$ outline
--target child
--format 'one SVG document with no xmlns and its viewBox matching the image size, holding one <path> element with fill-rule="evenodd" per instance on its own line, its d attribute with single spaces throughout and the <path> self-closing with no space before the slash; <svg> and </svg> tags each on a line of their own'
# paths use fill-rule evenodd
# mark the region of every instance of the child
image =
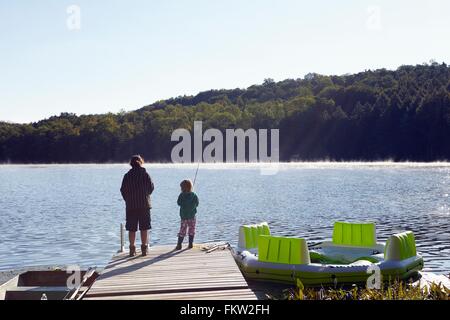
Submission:
<svg viewBox="0 0 450 320">
<path fill-rule="evenodd" d="M 197 196 L 193 191 L 193 183 L 189 180 L 183 180 L 180 185 L 181 189 L 181 193 L 178 198 L 177 202 L 180 207 L 181 226 L 178 235 L 178 243 L 175 250 L 181 250 L 183 240 L 186 235 L 187 228 L 189 228 L 188 234 L 189 234 L 189 248 L 193 248 L 193 242 L 195 233 L 196 217 L 197 208 L 199 204 L 199 200 Z"/>
</svg>

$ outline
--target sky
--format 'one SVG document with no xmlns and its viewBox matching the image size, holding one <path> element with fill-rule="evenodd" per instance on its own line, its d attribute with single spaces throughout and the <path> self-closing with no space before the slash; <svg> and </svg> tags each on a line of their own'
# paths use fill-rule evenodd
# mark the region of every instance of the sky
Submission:
<svg viewBox="0 0 450 320">
<path fill-rule="evenodd" d="M 159 100 L 182 95 L 193 95 L 204 90 L 243 88 L 262 83 L 266 77 L 278 81 L 290 78 L 300 78 L 311 72 L 338 75 L 379 68 L 396 69 L 399 65 L 418 64 L 431 61 L 450 63 L 450 1 L 442 0 L 377 1 L 345 0 L 341 1 L 259 0 L 151 0 L 36 0 L 20 1 L 0 0 L 0 120 L 21 123 L 34 122 L 62 112 L 81 114 L 93 114 L 134 110 Z"/>
</svg>

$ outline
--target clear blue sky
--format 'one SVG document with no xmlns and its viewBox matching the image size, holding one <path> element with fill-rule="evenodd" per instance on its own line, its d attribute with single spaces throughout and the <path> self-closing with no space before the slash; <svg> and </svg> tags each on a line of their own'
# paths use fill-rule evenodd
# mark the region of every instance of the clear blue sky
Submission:
<svg viewBox="0 0 450 320">
<path fill-rule="evenodd" d="M 212 89 L 245 87 L 262 82 L 266 77 L 278 80 L 301 77 L 310 72 L 326 74 L 343 74 L 384 67 L 394 69 L 403 64 L 419 64 L 434 59 L 438 62 L 450 63 L 450 0 L 368 1 L 355 0 L 343 1 L 319 0 L 315 1 L 215 0 L 128 0 L 56 0 L 22 1 L 0 0 L 0 120 L 19 122 L 36 121 L 61 112 L 73 112 L 79 114 L 113 112 L 136 109 L 160 99 Z M 74 4 L 81 9 L 80 30 L 72 31 L 67 27 L 67 7 Z"/>
</svg>

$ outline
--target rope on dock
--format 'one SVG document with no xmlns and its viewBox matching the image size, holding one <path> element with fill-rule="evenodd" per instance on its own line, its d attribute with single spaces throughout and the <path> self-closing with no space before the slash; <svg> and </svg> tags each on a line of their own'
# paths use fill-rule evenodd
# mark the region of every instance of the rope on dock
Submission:
<svg viewBox="0 0 450 320">
<path fill-rule="evenodd" d="M 206 253 L 210 253 L 213 252 L 217 250 L 223 250 L 228 249 L 232 246 L 227 242 L 218 242 L 220 243 L 216 243 L 200 246 L 200 249 Z"/>
</svg>

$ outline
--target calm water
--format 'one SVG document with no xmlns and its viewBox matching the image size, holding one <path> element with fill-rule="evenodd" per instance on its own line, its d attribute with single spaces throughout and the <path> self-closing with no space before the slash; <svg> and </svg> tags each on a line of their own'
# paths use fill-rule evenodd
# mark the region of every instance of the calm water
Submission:
<svg viewBox="0 0 450 320">
<path fill-rule="evenodd" d="M 377 222 L 378 238 L 384 240 L 393 233 L 412 229 L 416 234 L 419 250 L 425 255 L 425 269 L 441 273 L 450 272 L 450 164 L 353 164 L 307 163 L 281 165 L 277 175 L 261 175 L 259 167 L 252 165 L 201 165 L 197 180 L 196 190 L 200 199 L 197 242 L 224 240 L 236 244 L 239 224 L 268 221 L 274 234 L 305 237 L 312 242 L 331 237 L 333 221 L 369 220 Z M 56 165 L 52 166 L 0 166 L 0 269 L 4 270 L 27 266 L 78 264 L 85 266 L 104 266 L 119 247 L 119 224 L 124 220 L 124 205 L 119 192 L 122 176 L 129 168 L 124 165 Z M 193 178 L 197 165 L 148 165 L 147 167 L 155 183 L 152 216 L 153 228 L 151 238 L 152 244 L 175 244 L 179 224 L 177 200 L 180 181 L 185 178 Z"/>
</svg>

